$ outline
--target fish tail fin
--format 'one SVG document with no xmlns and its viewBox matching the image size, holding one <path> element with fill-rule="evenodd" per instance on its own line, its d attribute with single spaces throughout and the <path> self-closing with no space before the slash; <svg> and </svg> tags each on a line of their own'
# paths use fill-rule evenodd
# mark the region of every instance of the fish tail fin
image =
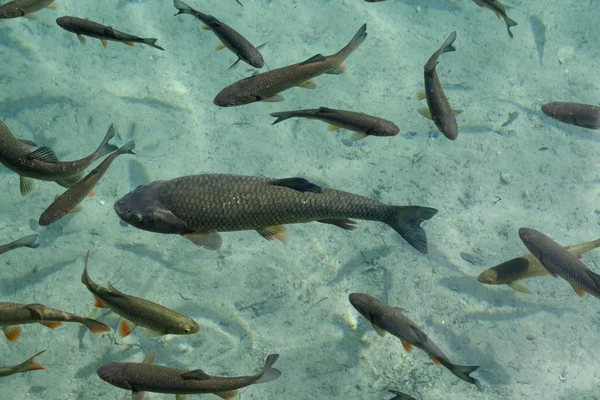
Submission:
<svg viewBox="0 0 600 400">
<path fill-rule="evenodd" d="M 161 46 L 156 45 L 156 43 L 158 39 L 152 38 L 145 38 L 147 39 L 143 39 L 142 43 L 143 43 L 154 48 L 164 51 L 164 48 L 160 47 Z"/>
<path fill-rule="evenodd" d="M 341 50 L 335 56 L 341 56 L 342 59 L 340 63 L 346 58 L 354 51 L 363 43 L 367 36 L 366 29 L 366 24 L 363 24 L 348 44 Z"/>
<path fill-rule="evenodd" d="M 271 124 L 274 125 L 285 120 L 292 118 L 295 116 L 292 112 L 284 111 L 286 112 L 278 112 L 270 113 L 269 115 L 276 118 L 276 120 Z"/>
<path fill-rule="evenodd" d="M 453 44 L 456 39 L 456 31 L 453 31 L 442 45 L 440 49 L 441 51 L 442 49 L 441 53 L 444 53 L 456 51 L 456 49 L 453 45 Z"/>
<path fill-rule="evenodd" d="M 119 148 L 114 145 L 108 143 L 115 135 L 115 130 L 113 125 L 111 124 L 102 142 L 97 150 L 98 158 L 102 157 L 113 152 Z"/>
<path fill-rule="evenodd" d="M 135 149 L 135 141 L 131 140 L 133 141 L 130 141 L 117 150 L 117 151 L 119 155 L 124 154 L 135 154 L 133 150 Z"/>
<path fill-rule="evenodd" d="M 513 35 L 510 29 L 510 28 L 519 25 L 514 21 L 507 16 L 504 18 L 508 33 L 511 38 L 513 38 Z"/>
<path fill-rule="evenodd" d="M 35 358 L 43 353 L 47 351 L 48 350 L 42 350 L 27 360 L 17 366 L 17 370 L 20 372 L 24 372 L 38 370 L 44 370 L 45 368 L 39 364 L 34 361 Z"/>
<path fill-rule="evenodd" d="M 277 360 L 279 356 L 278 354 L 272 354 L 267 357 L 264 367 L 261 373 L 261 377 L 254 383 L 263 383 L 271 381 L 277 379 L 281 375 L 281 371 L 278 370 L 272 367 Z"/>
<path fill-rule="evenodd" d="M 411 245 L 417 250 L 422 253 L 427 254 L 428 251 L 427 246 L 426 232 L 420 227 L 421 223 L 431 218 L 438 213 L 438 209 L 419 206 L 393 206 L 394 210 L 392 215 L 388 221 L 384 221 L 398 233 Z"/>
<path fill-rule="evenodd" d="M 479 382 L 474 378 L 469 375 L 477 370 L 480 366 L 462 366 L 453 364 L 448 367 L 452 373 L 459 378 L 469 383 L 477 385 L 479 388 Z"/>
<path fill-rule="evenodd" d="M 24 247 L 35 248 L 39 246 L 40 245 L 35 243 L 36 239 L 37 241 L 38 234 L 33 234 L 14 241 L 13 244 L 16 247 Z"/>
<path fill-rule="evenodd" d="M 191 13 L 192 9 L 191 7 L 182 1 L 180 0 L 175 0 L 173 1 L 174 7 L 178 9 L 178 13 L 174 15 L 177 15 L 185 13 Z"/>
</svg>

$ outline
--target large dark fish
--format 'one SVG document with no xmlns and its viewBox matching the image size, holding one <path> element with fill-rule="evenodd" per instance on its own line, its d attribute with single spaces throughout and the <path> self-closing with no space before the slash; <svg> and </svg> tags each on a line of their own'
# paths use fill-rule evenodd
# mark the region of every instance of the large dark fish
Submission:
<svg viewBox="0 0 600 400">
<path fill-rule="evenodd" d="M 529 294 L 531 291 L 518 281 L 538 277 L 551 275 L 546 269 L 532 253 L 521 257 L 515 258 L 485 270 L 479 275 L 478 280 L 482 283 L 490 285 L 500 285 L 505 284 L 520 292 Z M 600 247 L 600 239 L 583 243 L 571 246 L 566 246 L 565 249 L 579 258 L 584 253 L 593 249 Z M 586 293 L 580 291 L 576 293 L 581 296 Z"/>
<path fill-rule="evenodd" d="M 432 119 L 438 129 L 450 140 L 455 140 L 458 135 L 458 128 L 455 116 L 459 111 L 453 111 L 445 95 L 437 74 L 436 69 L 440 55 L 447 52 L 455 51 L 453 44 L 456 38 L 456 32 L 452 32 L 443 44 L 430 58 L 424 67 L 424 80 L 425 92 L 417 94 L 419 99 L 425 98 L 427 102 L 428 108 L 422 108 L 418 110 L 420 114 L 428 118 Z"/>
<path fill-rule="evenodd" d="M 281 375 L 280 371 L 272 367 L 278 358 L 278 354 L 272 354 L 267 357 L 263 369 L 255 375 L 234 377 L 210 376 L 200 369 L 188 371 L 153 364 L 156 354 L 152 352 L 148 354 L 142 363 L 122 362 L 113 362 L 99 367 L 97 373 L 100 378 L 113 386 L 132 391 L 132 400 L 141 400 L 146 392 L 183 395 L 188 394 L 201 394 L 212 393 L 224 399 L 231 399 L 237 395 L 236 390 L 255 384 L 268 382 L 276 379 Z M 185 397 L 179 395 L 176 399 L 184 399 Z"/>
<path fill-rule="evenodd" d="M 47 7 L 55 11 L 56 7 L 53 3 L 54 0 L 14 0 L 0 6 L 0 19 L 8 19 L 22 17 L 33 17 L 33 13 Z"/>
<path fill-rule="evenodd" d="M 81 43 L 85 43 L 85 36 L 95 38 L 100 40 L 105 49 L 107 46 L 107 41 L 112 41 L 124 43 L 132 47 L 136 43 L 144 44 L 164 51 L 164 48 L 156 45 L 157 39 L 151 38 L 143 38 L 132 35 L 116 30 L 111 27 L 89 20 L 68 16 L 64 16 L 57 19 L 56 22 L 60 27 L 68 31 L 76 34 Z"/>
<path fill-rule="evenodd" d="M 586 292 L 600 299 L 600 275 L 595 273 L 589 269 L 573 254 L 547 236 L 533 229 L 523 227 L 519 229 L 519 235 L 521 239 L 530 252 L 534 255 L 552 276 L 557 277 L 559 276 L 569 282 L 577 294 L 581 295 Z"/>
<path fill-rule="evenodd" d="M 483 8 L 487 8 L 491 10 L 496 14 L 499 19 L 502 18 L 504 19 L 509 36 L 513 39 L 513 35 L 510 28 L 517 25 L 517 23 L 508 17 L 506 13 L 505 7 L 497 0 L 473 0 L 479 7 Z"/>
<path fill-rule="evenodd" d="M 42 350 L 27 360 L 20 364 L 14 366 L 0 367 L 0 377 L 4 377 L 20 373 L 37 370 L 44 370 L 45 368 L 39 364 L 34 362 L 34 358 L 47 351 L 46 350 Z"/>
<path fill-rule="evenodd" d="M 134 154 L 133 151 L 135 145 L 134 141 L 130 141 L 122 147 L 108 156 L 95 168 L 86 176 L 55 199 L 53 203 L 43 212 L 39 219 L 40 226 L 47 226 L 73 211 L 81 201 L 85 199 L 106 172 L 111 164 L 119 155 L 126 154 Z M 111 128 L 114 133 L 114 128 L 111 124 Z"/>
<path fill-rule="evenodd" d="M 122 317 L 118 327 L 118 332 L 121 337 L 125 337 L 132 333 L 138 325 L 157 335 L 175 334 L 180 335 L 194 334 L 199 331 L 199 326 L 194 320 L 190 318 L 151 301 L 122 293 L 111 285 L 107 288 L 100 286 L 91 280 L 87 271 L 87 266 L 89 255 L 89 250 L 85 258 L 85 267 L 81 278 L 82 282 L 94 296 L 96 307 L 108 308 Z"/>
<path fill-rule="evenodd" d="M 270 115 L 277 118 L 272 124 L 276 124 L 287 119 L 297 117 L 320 120 L 329 123 L 329 130 L 336 130 L 342 128 L 355 132 L 353 139 L 358 140 L 368 136 L 393 136 L 398 134 L 400 130 L 395 124 L 390 121 L 377 117 L 358 112 L 332 109 L 321 107 L 317 109 L 310 109 L 270 113 Z"/>
<path fill-rule="evenodd" d="M 0 245 L 0 254 L 3 254 L 9 251 L 23 247 L 35 248 L 40 246 L 34 242 L 37 240 L 38 234 L 33 234 L 3 245 Z"/>
<path fill-rule="evenodd" d="M 181 0 L 174 0 L 174 5 L 179 11 L 176 15 L 187 13 L 194 16 L 205 24 L 205 28 L 212 31 L 219 39 L 225 47 L 235 54 L 238 58 L 234 64 L 229 67 L 232 68 L 241 60 L 256 68 L 262 68 L 264 65 L 264 60 L 259 50 L 239 33 L 213 16 L 205 14 L 192 8 Z M 223 47 L 217 46 L 217 50 L 221 50 Z"/>
<path fill-rule="evenodd" d="M 31 153 L 30 147 L 38 145 L 34 143 L 16 138 L 4 123 L 0 120 L 0 163 L 20 175 L 20 189 L 23 196 L 33 191 L 33 183 L 30 178 L 48 181 L 54 181 L 63 187 L 70 187 L 80 179 L 84 170 L 96 160 L 116 150 L 116 146 L 107 143 L 114 136 L 114 132 L 108 131 L 99 147 L 90 155 L 77 161 L 59 162 L 52 150 L 46 147 L 41 147 Z"/>
<path fill-rule="evenodd" d="M 595 130 L 600 129 L 600 107 L 592 105 L 568 102 L 552 102 L 542 106 L 542 111 L 548 116 L 561 122 Z"/>
<path fill-rule="evenodd" d="M 41 304 L 28 304 L 28 305 L 4 302 L 0 302 L 0 327 L 3 331 L 5 336 L 9 341 L 13 342 L 17 341 L 21 334 L 21 328 L 17 325 L 38 323 L 52 329 L 62 325 L 62 322 L 75 322 L 83 324 L 91 331 L 95 333 L 110 331 L 109 327 L 102 323 L 92 319 L 82 317 L 47 307 Z"/>
<path fill-rule="evenodd" d="M 286 241 L 288 235 L 283 224 L 302 223 L 316 221 L 334 225 L 349 230 L 354 229 L 355 222 L 348 218 L 380 221 L 389 225 L 420 252 L 427 253 L 427 242 L 425 233 L 420 224 L 434 216 L 438 211 L 433 208 L 414 206 L 397 206 L 384 204 L 365 197 L 337 190 L 322 188 L 301 178 L 274 179 L 224 174 L 208 174 L 182 177 L 167 181 L 158 181 L 139 187 L 116 202 L 114 208 L 121 219 L 137 228 L 160 233 L 180 234 L 201 247 L 216 249 L 221 246 L 221 238 L 218 232 L 256 230 L 265 238 Z"/>
<path fill-rule="evenodd" d="M 413 346 L 425 351 L 431 358 L 435 364 L 442 365 L 453 373 L 457 377 L 469 383 L 479 385 L 478 381 L 469 375 L 480 367 L 478 366 L 461 366 L 452 363 L 426 334 L 419 329 L 415 324 L 402 314 L 403 310 L 396 307 L 392 307 L 369 295 L 358 293 L 352 293 L 349 297 L 349 301 L 360 314 L 371 322 L 374 328 L 380 336 L 384 335 L 386 331 L 401 340 L 403 346 L 407 352 L 410 352 Z"/>
<path fill-rule="evenodd" d="M 366 29 L 366 24 L 364 24 L 349 43 L 336 54 L 328 56 L 318 54 L 299 64 L 295 64 L 254 75 L 236 82 L 225 88 L 215 97 L 214 104 L 223 107 L 237 106 L 260 101 L 280 101 L 284 99 L 278 94 L 295 86 L 313 88 L 317 86 L 310 80 L 323 74 L 342 74 L 345 70 L 344 60 L 363 43 L 367 36 Z"/>
</svg>

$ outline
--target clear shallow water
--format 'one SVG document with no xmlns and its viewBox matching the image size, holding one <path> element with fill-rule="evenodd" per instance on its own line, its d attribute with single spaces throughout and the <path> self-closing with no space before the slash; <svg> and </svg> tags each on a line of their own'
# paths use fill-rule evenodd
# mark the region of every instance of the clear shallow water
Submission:
<svg viewBox="0 0 600 400">
<path fill-rule="evenodd" d="M 1 86 L 0 116 L 16 136 L 53 147 L 60 159 L 76 159 L 93 151 L 112 122 L 121 134 L 120 145 L 129 139 L 132 122 L 139 155 L 119 157 L 96 189 L 96 196 L 83 202 L 83 210 L 43 229 L 31 224 L 62 189 L 54 183 L 38 182 L 35 194 L 24 198 L 19 194 L 17 175 L 3 168 L 0 174 L 2 243 L 38 231 L 40 248 L 10 251 L 0 259 L 0 301 L 36 302 L 84 316 L 94 307 L 92 297 L 80 282 L 85 252 L 91 248 L 90 277 L 102 285 L 110 281 L 125 292 L 152 300 L 196 318 L 202 331 L 191 337 L 147 338 L 141 329 L 126 339 L 105 335 L 80 335 L 80 326 L 69 324 L 55 330 L 27 324 L 18 343 L 0 341 L 1 365 L 16 365 L 43 348 L 49 351 L 37 360 L 47 370 L 3 378 L 0 399 L 60 399 L 129 398 L 130 394 L 100 381 L 95 372 L 99 365 L 113 361 L 140 361 L 148 351 L 158 351 L 157 363 L 184 369 L 201 368 L 211 374 L 241 375 L 258 371 L 268 353 L 280 353 L 276 366 L 284 374 L 276 381 L 243 389 L 240 398 L 355 399 L 388 399 L 387 389 L 396 389 L 423 399 L 592 399 L 600 397 L 597 298 L 579 299 L 564 281 L 542 278 L 525 282 L 533 295 L 521 294 L 507 287 L 486 287 L 475 279 L 482 270 L 527 252 L 516 232 L 521 225 L 536 228 L 563 244 L 574 244 L 598 238 L 599 161 L 600 139 L 596 132 L 554 122 L 540 112 L 541 104 L 556 100 L 600 104 L 598 8 L 591 2 L 512 2 L 508 15 L 518 23 L 511 41 L 501 20 L 469 1 L 391 1 L 369 4 L 359 0 L 280 2 L 188 1 L 237 29 L 255 44 L 269 42 L 263 49 L 267 70 L 298 62 L 320 53 L 327 55 L 340 50 L 363 23 L 367 23 L 368 40 L 349 58 L 346 74 L 320 76 L 315 90 L 292 89 L 284 93 L 285 101 L 222 109 L 211 104 L 216 92 L 251 73 L 245 63 L 226 71 L 236 58 L 226 50 L 214 52 L 218 40 L 191 16 L 176 16 L 172 2 L 57 2 L 57 11 L 38 11 L 36 20 L 5 20 L 0 23 Z M 440 213 L 425 224 L 430 254 L 420 255 L 384 224 L 362 221 L 353 233 L 317 223 L 288 226 L 289 243 L 267 242 L 254 232 L 226 233 L 221 251 L 200 250 L 178 236 L 164 236 L 121 226 L 111 204 L 141 183 L 203 172 L 289 177 L 297 176 L 393 204 L 416 204 L 438 208 Z M 394 337 L 380 338 L 346 300 L 350 292 L 364 292 L 407 310 L 407 316 L 420 326 L 456 364 L 481 365 L 475 375 L 485 388 L 481 391 L 431 363 L 423 352 L 406 353 Z M 402 129 L 399 136 L 348 143 L 349 132 L 330 133 L 322 122 L 295 119 L 271 127 L 270 112 L 320 106 L 364 111 L 393 121 Z M 457 30 L 456 52 L 443 55 L 437 70 L 452 106 L 466 111 L 457 118 L 461 133 L 455 143 L 448 140 L 415 111 L 423 105 L 414 98 L 423 81 L 423 64 L 453 30 Z M 62 14 L 88 18 L 140 36 L 157 38 L 165 53 L 145 46 L 130 47 L 110 42 L 107 49 L 91 38 L 85 46 L 53 21 Z M 536 47 L 531 18 L 545 25 L 545 43 Z M 598 251 L 591 251 L 582 259 L 591 270 L 600 271 Z M 119 317 L 99 312 L 98 318 L 115 329 Z M 460 251 L 475 255 L 476 266 L 460 258 Z M 502 126 L 515 111 L 519 116 L 507 126 Z M 173 396 L 148 394 L 147 398 L 169 398 Z"/>
</svg>

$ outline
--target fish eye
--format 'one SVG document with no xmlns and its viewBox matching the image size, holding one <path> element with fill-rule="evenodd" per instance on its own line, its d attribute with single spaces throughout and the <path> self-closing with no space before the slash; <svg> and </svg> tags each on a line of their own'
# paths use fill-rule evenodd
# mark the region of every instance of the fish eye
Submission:
<svg viewBox="0 0 600 400">
<path fill-rule="evenodd" d="M 132 216 L 135 221 L 136 222 L 140 223 L 144 220 L 143 219 L 142 215 L 138 214 L 135 214 Z"/>
<path fill-rule="evenodd" d="M 185 335 L 186 334 L 190 333 L 190 329 L 189 328 L 185 328 L 183 331 Z"/>
</svg>

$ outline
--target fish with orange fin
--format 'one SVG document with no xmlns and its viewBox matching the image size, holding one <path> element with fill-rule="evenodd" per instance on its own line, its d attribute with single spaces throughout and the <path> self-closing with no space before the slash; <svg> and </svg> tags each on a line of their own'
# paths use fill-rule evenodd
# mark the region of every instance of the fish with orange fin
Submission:
<svg viewBox="0 0 600 400">
<path fill-rule="evenodd" d="M 384 335 L 386 331 L 400 339 L 405 350 L 410 352 L 414 346 L 426 352 L 431 358 L 436 365 L 441 365 L 448 369 L 457 377 L 469 383 L 480 386 L 478 381 L 469 375 L 480 367 L 478 366 L 461 366 L 452 363 L 428 336 L 422 331 L 410 320 L 401 313 L 405 310 L 396 307 L 392 307 L 369 295 L 358 293 L 352 293 L 349 297 L 350 302 L 358 312 L 370 321 L 376 331 L 380 336 Z"/>
<path fill-rule="evenodd" d="M 89 255 L 89 250 L 85 258 L 84 270 L 81 281 L 93 295 L 95 300 L 95 306 L 101 308 L 109 308 L 122 318 L 118 326 L 118 332 L 121 337 L 125 337 L 132 333 L 136 327 L 140 326 L 147 329 L 150 335 L 163 335 L 170 334 L 185 335 L 197 333 L 199 329 L 198 324 L 192 319 L 156 303 L 137 297 L 125 294 L 121 292 L 109 284 L 108 288 L 102 287 L 91 280 L 87 271 L 87 266 Z"/>
<path fill-rule="evenodd" d="M 156 45 L 157 39 L 151 38 L 143 38 L 122 32 L 112 28 L 112 27 L 103 25 L 93 21 L 69 16 L 57 18 L 56 22 L 60 27 L 68 31 L 76 34 L 81 43 L 85 43 L 85 36 L 96 38 L 100 40 L 105 49 L 108 41 L 112 41 L 124 43 L 131 47 L 136 43 L 144 44 L 164 51 L 164 48 Z"/>
<path fill-rule="evenodd" d="M 53 4 L 54 0 L 14 0 L 0 6 L 0 19 L 9 19 L 23 17 L 35 19 L 34 13 L 44 8 L 48 8 L 54 11 L 57 7 Z"/>
<path fill-rule="evenodd" d="M 74 322 L 83 324 L 91 331 L 95 333 L 105 332 L 111 329 L 101 322 L 47 307 L 41 304 L 21 304 L 4 302 L 0 302 L 0 327 L 3 331 L 6 338 L 12 342 L 16 342 L 20 336 L 22 331 L 18 325 L 38 323 L 50 329 L 54 329 L 62 325 L 62 322 Z"/>
<path fill-rule="evenodd" d="M 4 377 L 20 373 L 37 370 L 44 370 L 45 368 L 39 364 L 33 361 L 35 358 L 48 350 L 42 350 L 27 360 L 20 364 L 14 366 L 0 367 L 0 377 Z"/>
</svg>

